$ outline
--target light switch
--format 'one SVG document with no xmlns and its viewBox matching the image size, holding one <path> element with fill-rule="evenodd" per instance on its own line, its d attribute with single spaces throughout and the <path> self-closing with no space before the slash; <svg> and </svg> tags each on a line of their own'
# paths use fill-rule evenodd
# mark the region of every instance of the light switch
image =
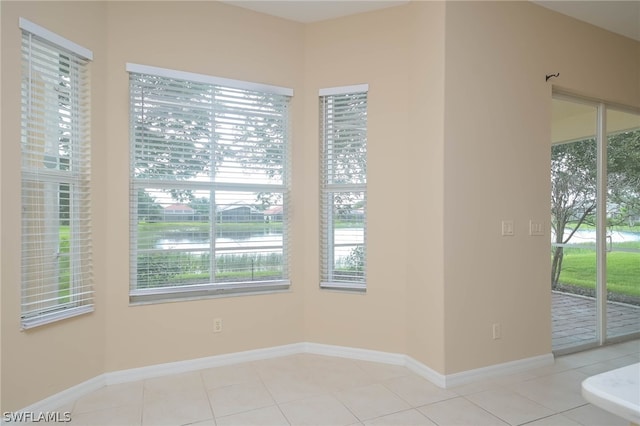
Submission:
<svg viewBox="0 0 640 426">
<path fill-rule="evenodd" d="M 543 227 L 541 223 L 530 220 L 529 233 L 530 236 L 543 236 L 544 232 Z"/>
<path fill-rule="evenodd" d="M 502 223 L 502 236 L 514 236 L 515 234 L 514 228 L 514 224 L 513 220 L 503 220 Z"/>
</svg>

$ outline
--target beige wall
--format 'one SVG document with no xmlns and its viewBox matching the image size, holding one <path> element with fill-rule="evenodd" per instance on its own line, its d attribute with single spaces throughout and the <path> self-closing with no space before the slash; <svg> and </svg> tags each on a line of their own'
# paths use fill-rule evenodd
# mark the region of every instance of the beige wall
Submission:
<svg viewBox="0 0 640 426">
<path fill-rule="evenodd" d="M 548 236 L 551 100 L 552 84 L 594 97 L 640 106 L 637 78 L 640 70 L 636 54 L 638 43 L 563 16 L 527 2 L 449 2 L 446 9 L 445 144 L 444 164 L 445 306 L 446 374 L 550 352 L 549 238 L 528 236 L 529 219 L 543 223 Z M 501 219 L 514 219 L 516 236 L 501 237 Z M 503 339 L 493 340 L 491 334 L 492 323 L 502 323 Z M 561 77 L 545 83 L 545 74 L 557 72 Z"/>
<path fill-rule="evenodd" d="M 444 150 L 445 52 L 445 17 L 446 7 L 444 2 L 420 2 L 411 4 L 409 24 L 412 32 L 412 48 L 409 73 L 410 100 L 408 106 L 410 129 L 408 144 L 408 179 L 407 184 L 409 189 L 407 223 L 407 302 L 406 353 L 434 370 L 445 372 L 444 319 L 444 230 L 442 226 L 444 218 Z"/>
<path fill-rule="evenodd" d="M 442 203 L 443 196 L 444 90 L 444 24 L 445 4 L 441 2 L 415 2 L 407 6 L 309 25 L 306 30 L 305 63 L 306 168 L 309 172 L 304 183 L 310 209 L 305 227 L 306 255 L 305 329 L 307 341 L 409 354 L 437 371 L 444 372 L 444 317 Z M 368 108 L 368 168 L 367 295 L 320 290 L 318 286 L 319 267 L 318 238 L 318 89 L 359 83 L 369 83 Z"/>
<path fill-rule="evenodd" d="M 85 3 L 63 4 L 51 2 L 3 2 L 1 6 L 2 56 L 2 127 L 0 151 L 2 182 L 2 237 L 1 241 L 2 279 L 1 334 L 2 354 L 1 377 L 2 399 L 0 403 L 2 411 L 20 408 L 96 376 L 104 372 L 106 305 L 105 300 L 106 268 L 101 260 L 106 254 L 104 243 L 106 230 L 103 226 L 94 229 L 94 268 L 96 309 L 94 313 L 26 331 L 20 331 L 20 82 L 20 57 L 21 35 L 18 25 L 18 17 L 24 17 L 92 50 L 95 58 L 91 65 L 92 81 L 92 135 L 93 159 L 92 163 L 93 213 L 94 223 L 105 223 L 104 203 L 106 164 L 100 160 L 105 157 L 107 141 L 105 135 L 106 91 L 104 85 L 106 62 L 105 3 Z"/>
<path fill-rule="evenodd" d="M 525 2 L 420 2 L 353 17 L 303 25 L 212 2 L 2 2 L 2 174 L 2 298 L 2 411 L 20 408 L 102 373 L 162 363 L 305 341 L 408 354 L 441 374 L 449 374 L 550 352 L 549 238 L 527 236 L 529 218 L 542 222 L 548 231 L 551 86 L 640 107 L 639 44 Z M 293 87 L 293 228 L 292 289 L 289 293 L 129 306 L 128 229 L 128 62 Z M 96 313 L 26 332 L 19 332 L 20 235 L 19 146 L 19 15 L 93 49 L 93 116 Z M 368 286 L 367 295 L 318 290 L 318 88 L 369 83 Z M 514 219 L 516 236 L 500 237 L 500 220 Z M 491 340 L 491 324 L 502 323 L 503 339 Z M 213 318 L 224 318 L 224 333 L 212 334 Z M 546 84 L 544 74 L 561 72 L 560 78 Z"/>
<path fill-rule="evenodd" d="M 408 9 L 402 7 L 309 25 L 306 29 L 305 58 L 305 168 L 308 172 L 303 183 L 309 210 L 305 217 L 305 253 L 309 253 L 305 275 L 305 336 L 308 341 L 401 353 L 405 351 L 406 306 L 406 222 L 408 191 L 407 148 L 410 140 L 407 107 L 409 96 L 408 77 L 411 41 L 407 25 Z M 367 183 L 367 295 L 319 290 L 318 215 L 319 186 L 318 157 L 318 89 L 369 83 L 368 102 Z"/>
</svg>

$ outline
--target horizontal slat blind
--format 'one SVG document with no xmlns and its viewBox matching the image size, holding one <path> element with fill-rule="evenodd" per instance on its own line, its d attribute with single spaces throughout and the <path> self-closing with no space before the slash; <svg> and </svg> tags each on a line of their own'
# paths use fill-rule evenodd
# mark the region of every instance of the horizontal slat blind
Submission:
<svg viewBox="0 0 640 426">
<path fill-rule="evenodd" d="M 367 92 L 365 87 L 357 86 L 358 92 L 349 92 L 340 88 L 322 90 L 320 98 L 320 125 L 322 146 L 321 155 L 321 286 L 361 290 L 365 289 L 366 269 L 366 243 L 367 121 Z"/>
<path fill-rule="evenodd" d="M 85 58 L 23 29 L 22 40 L 22 133 L 21 137 L 22 159 L 22 327 L 28 328 L 63 318 L 91 311 L 93 307 L 91 259 L 92 255 L 90 201 L 89 79 L 88 62 Z"/>
<path fill-rule="evenodd" d="M 288 281 L 288 189 L 289 147 L 288 96 L 280 94 L 187 80 L 166 76 L 130 72 L 132 165 L 131 218 L 132 251 L 131 290 L 132 300 L 161 299 L 163 293 L 175 294 L 179 287 L 186 293 L 208 289 L 215 293 L 217 289 L 233 283 L 237 290 L 272 288 L 272 283 Z"/>
</svg>

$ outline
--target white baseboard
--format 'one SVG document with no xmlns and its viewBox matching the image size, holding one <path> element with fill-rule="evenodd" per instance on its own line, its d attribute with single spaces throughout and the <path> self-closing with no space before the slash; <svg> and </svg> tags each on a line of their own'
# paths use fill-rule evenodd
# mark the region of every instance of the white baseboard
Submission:
<svg viewBox="0 0 640 426">
<path fill-rule="evenodd" d="M 381 363 L 395 365 L 403 366 L 440 387 L 444 388 L 446 383 L 445 376 L 441 374 L 412 358 L 406 355 L 402 354 L 355 348 L 330 345 L 313 343 L 305 343 L 306 352 L 321 355 L 340 357 Z"/>
<path fill-rule="evenodd" d="M 23 412 L 39 413 L 52 412 L 61 407 L 71 403 L 76 400 L 107 385 L 104 374 L 102 374 L 72 387 L 62 391 L 28 406 L 18 411 Z"/>
<path fill-rule="evenodd" d="M 437 386 L 441 388 L 446 388 L 446 376 L 434 370 L 422 363 L 409 356 L 406 356 L 405 366 L 413 372 L 431 382 Z"/>
<path fill-rule="evenodd" d="M 442 388 L 449 388 L 502 375 L 514 373 L 553 364 L 554 360 L 553 353 L 489 366 L 447 375 L 442 374 L 409 356 L 402 354 L 355 348 L 313 343 L 305 343 L 304 352 L 322 355 L 339 357 L 405 366 L 413 372 Z"/>
<path fill-rule="evenodd" d="M 203 369 L 273 358 L 302 353 L 304 348 L 304 343 L 293 344 L 226 354 L 175 362 L 160 364 L 137 368 L 105 373 L 107 385 L 125 383 L 159 377 L 169 375 L 189 372 Z"/>
<path fill-rule="evenodd" d="M 405 365 L 405 355 L 380 351 L 356 348 L 323 344 L 313 343 L 304 343 L 304 353 L 309 353 L 313 354 L 337 357 L 360 360 L 396 365 Z"/>
<path fill-rule="evenodd" d="M 448 375 L 441 374 L 409 356 L 402 354 L 340 346 L 304 342 L 299 343 L 214 356 L 148 366 L 105 373 L 35 403 L 19 411 L 26 412 L 51 412 L 84 396 L 107 385 L 119 384 L 216 367 L 305 353 L 354 359 L 403 366 L 440 387 L 447 388 L 505 374 L 517 372 L 552 364 L 554 359 L 552 354 L 543 355 L 504 363 Z"/>
<path fill-rule="evenodd" d="M 554 363 L 554 357 L 552 353 L 547 354 L 513 361 L 493 365 L 476 369 L 469 370 L 457 373 L 451 374 L 445 376 L 445 388 L 448 388 L 474 382 L 485 379 L 507 374 L 511 374 L 545 366 L 550 365 Z"/>
</svg>

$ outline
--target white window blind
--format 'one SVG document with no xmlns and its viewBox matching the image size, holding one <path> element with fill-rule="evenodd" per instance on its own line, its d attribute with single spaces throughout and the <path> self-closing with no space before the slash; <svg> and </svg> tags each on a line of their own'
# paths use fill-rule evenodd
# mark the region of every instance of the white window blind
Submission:
<svg viewBox="0 0 640 426">
<path fill-rule="evenodd" d="M 90 111 L 88 62 L 91 57 L 91 52 L 26 20 L 21 19 L 22 39 L 22 99 L 21 130 L 22 174 L 22 240 L 21 257 L 22 285 L 21 308 L 23 329 L 93 311 L 90 185 Z"/>
<path fill-rule="evenodd" d="M 270 86 L 250 84 L 243 88 L 242 82 L 139 66 L 130 65 L 131 165 L 131 302 L 139 302 L 287 289 L 289 285 L 288 239 L 289 191 L 289 96 Z M 233 86 L 214 84 L 219 81 L 233 82 Z"/>
<path fill-rule="evenodd" d="M 367 85 L 360 85 L 320 90 L 321 185 L 321 251 L 321 287 L 364 291 L 366 287 L 366 261 L 367 171 Z"/>
</svg>

